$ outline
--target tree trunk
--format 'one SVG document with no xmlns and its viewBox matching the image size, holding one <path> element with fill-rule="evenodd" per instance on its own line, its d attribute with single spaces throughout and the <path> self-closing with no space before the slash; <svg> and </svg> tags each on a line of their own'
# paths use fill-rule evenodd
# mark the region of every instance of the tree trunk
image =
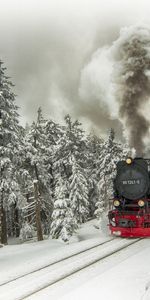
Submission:
<svg viewBox="0 0 150 300">
<path fill-rule="evenodd" d="M 7 228 L 6 213 L 3 207 L 3 190 L 0 194 L 0 243 L 5 244 L 7 244 Z"/>
<path fill-rule="evenodd" d="M 106 177 L 104 173 L 104 179 L 105 185 L 104 183 L 105 191 L 105 199 L 104 206 L 105 212 L 108 204 L 108 198 L 107 189 L 107 185 L 106 181 L 107 175 Z"/>
<path fill-rule="evenodd" d="M 6 214 L 6 210 L 5 212 L 4 208 L 2 208 L 2 229 L 1 240 L 2 244 L 7 244 L 7 227 Z"/>
<path fill-rule="evenodd" d="M 15 208 L 14 214 L 15 224 L 15 233 L 16 237 L 19 237 L 20 233 L 19 220 L 19 213 L 18 208 Z"/>
<path fill-rule="evenodd" d="M 0 200 L 0 243 L 2 243 L 2 204 Z"/>
<path fill-rule="evenodd" d="M 38 181 L 35 181 L 34 184 L 34 193 L 36 204 L 36 221 L 37 233 L 37 237 L 38 241 L 44 240 L 43 239 L 42 226 L 41 221 L 40 206 L 40 202 L 38 188 Z"/>
</svg>

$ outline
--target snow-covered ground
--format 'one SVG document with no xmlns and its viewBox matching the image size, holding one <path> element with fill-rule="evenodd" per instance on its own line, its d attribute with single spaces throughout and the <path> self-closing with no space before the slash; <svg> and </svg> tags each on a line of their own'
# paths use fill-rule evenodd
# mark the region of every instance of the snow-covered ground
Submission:
<svg viewBox="0 0 150 300">
<path fill-rule="evenodd" d="M 109 258 L 109 266 L 105 269 L 103 273 L 100 274 L 98 270 L 98 266 L 96 266 L 95 271 L 95 277 L 75 289 L 61 298 L 63 300 L 67 300 L 84 299 L 84 295 L 86 295 L 86 300 L 88 300 L 92 298 L 106 300 L 139 300 L 144 298 L 144 300 L 150 300 L 150 295 L 149 291 L 145 292 L 146 283 L 150 278 L 150 240 L 144 240 L 127 252 L 129 255 L 122 257 L 121 261 L 118 254 L 118 261 L 116 258 L 116 264 L 111 265 L 111 261 Z"/>
<path fill-rule="evenodd" d="M 150 239 L 144 239 L 113 255 L 102 261 L 97 262 L 87 268 L 82 270 L 35 294 L 26 298 L 29 300 L 40 300 L 53 299 L 72 300 L 83 299 L 87 300 L 92 298 L 104 300 L 135 300 L 150 300 L 149 286 L 150 278 Z M 107 230 L 106 225 L 104 225 L 104 231 L 97 229 L 96 223 L 95 219 L 83 225 L 76 235 L 71 240 L 69 244 L 65 244 L 60 241 L 57 241 L 49 239 L 41 242 L 33 242 L 14 245 L 10 245 L 0 248 L 0 264 L 1 268 L 0 285 L 18 276 L 32 272 L 49 264 L 62 259 L 75 253 L 80 252 L 89 247 L 109 239 L 110 237 Z M 5 286 L 0 286 L 0 300 L 14 299 L 11 295 L 12 290 L 8 290 L 9 285 L 6 285 L 8 299 L 4 298 L 2 293 L 5 291 Z M 93 247 L 93 254 L 91 250 L 91 259 L 96 250 Z M 119 244 L 121 239 L 117 238 L 115 242 Z M 23 290 L 21 294 L 25 294 Z M 147 292 L 145 289 L 147 285 Z"/>
<path fill-rule="evenodd" d="M 14 242 L 18 244 L 13 245 L 13 241 L 11 239 L 9 245 L 4 247 L 0 249 L 0 263 L 1 269 L 0 284 L 17 277 L 22 275 L 33 271 L 45 266 L 49 263 L 51 263 L 64 258 L 79 251 L 82 251 L 90 246 L 95 245 L 101 243 L 99 242 L 105 240 L 109 237 L 103 233 L 100 234 L 98 229 L 94 227 L 98 223 L 95 221 L 91 221 L 81 227 L 77 234 L 72 237 L 69 244 L 65 244 L 61 241 L 52 239 L 45 240 L 40 242 L 31 242 L 20 244 L 18 243 L 18 239 Z"/>
</svg>

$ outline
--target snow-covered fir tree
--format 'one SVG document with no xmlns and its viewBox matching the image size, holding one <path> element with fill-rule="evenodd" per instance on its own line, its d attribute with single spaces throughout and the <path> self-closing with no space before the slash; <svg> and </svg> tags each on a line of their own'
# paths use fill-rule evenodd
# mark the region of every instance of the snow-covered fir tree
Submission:
<svg viewBox="0 0 150 300">
<path fill-rule="evenodd" d="M 51 188 L 51 192 L 52 198 L 54 198 L 55 186 L 54 171 L 54 164 L 56 156 L 55 153 L 60 140 L 64 133 L 64 128 L 52 120 L 47 120 L 45 127 L 45 131 L 46 137 L 45 144 L 49 152 L 49 172 L 51 175 L 51 184 L 50 182 Z"/>
<path fill-rule="evenodd" d="M 85 150 L 86 146 L 86 141 L 84 135 L 84 133 L 81 127 L 81 123 L 77 120 L 74 122 L 72 122 L 71 118 L 68 114 L 65 118 L 66 126 L 63 127 L 64 132 L 61 138 L 59 139 L 55 148 L 54 165 L 55 173 L 57 177 L 57 171 L 59 174 L 59 172 L 63 173 L 67 180 L 68 180 L 72 173 L 72 155 L 74 156 L 77 162 L 81 165 L 85 166 L 87 159 Z"/>
<path fill-rule="evenodd" d="M 76 219 L 74 216 L 68 197 L 68 190 L 66 186 L 66 183 L 60 175 L 57 181 L 57 182 L 55 190 L 55 195 L 54 210 L 52 216 L 53 222 L 52 220 L 51 229 L 51 233 L 52 237 L 56 239 L 60 238 L 65 242 L 69 241 L 70 238 L 77 228 L 77 224 Z"/>
<path fill-rule="evenodd" d="M 72 160 L 72 174 L 70 178 L 70 191 L 69 196 L 70 206 L 72 210 L 74 217 L 76 220 L 78 224 L 80 224 L 86 221 L 89 214 L 89 189 L 88 191 L 89 186 L 88 185 L 88 181 L 86 177 L 86 173 L 84 169 L 84 168 L 79 165 L 73 155 Z"/>
<path fill-rule="evenodd" d="M 7 220 L 6 215 L 6 211 L 9 213 L 11 210 L 11 205 L 15 204 L 15 207 L 19 201 L 23 201 L 24 199 L 20 190 L 20 187 L 18 182 L 19 174 L 20 157 L 19 154 L 22 150 L 20 135 L 21 130 L 21 126 L 19 125 L 19 121 L 18 108 L 15 102 L 15 95 L 12 91 L 13 85 L 5 74 L 5 68 L 1 65 L 4 63 L 0 62 L 0 107 L 1 113 L 0 136 L 0 158 L 1 156 L 0 165 L 0 171 L 1 175 L 0 184 L 0 216 L 2 224 L 0 238 L 1 242 L 7 243 L 7 233 L 6 224 Z"/>
<path fill-rule="evenodd" d="M 54 172 L 55 183 L 59 182 L 59 177 L 63 178 L 63 185 L 65 185 L 66 191 L 65 195 L 68 202 L 73 215 L 74 215 L 76 221 L 74 229 L 76 229 L 76 224 L 82 221 L 86 220 L 89 208 L 88 198 L 88 194 L 87 169 L 87 157 L 86 142 L 83 130 L 82 131 L 81 124 L 77 120 L 74 122 L 72 121 L 70 116 L 68 114 L 65 118 L 66 125 L 62 127 L 62 134 L 56 145 L 55 149 L 53 170 Z M 79 187 L 79 182 L 74 178 L 78 175 L 76 174 L 80 175 L 80 179 L 82 179 Z M 75 188 L 77 188 L 76 195 L 75 193 L 73 198 L 72 190 L 76 191 Z M 81 187 L 81 198 L 79 198 L 79 190 Z M 79 206 L 80 208 L 80 214 L 77 213 Z M 83 181 L 85 185 L 85 189 L 83 189 Z M 57 193 L 55 193 L 56 201 L 57 199 Z M 74 166 L 76 161 L 76 167 Z M 79 205 L 79 200 L 81 201 Z"/>
<path fill-rule="evenodd" d="M 51 213 L 52 213 L 53 205 L 51 190 L 51 176 L 52 178 L 51 171 L 51 150 L 47 142 L 47 137 L 45 128 L 46 126 L 46 121 L 43 117 L 41 108 L 39 108 L 37 115 L 37 121 L 32 124 L 25 137 L 25 161 L 26 167 L 33 181 L 34 179 L 38 180 L 40 197 L 41 201 L 41 215 L 43 222 L 44 229 L 47 231 L 50 225 L 49 225 Z"/>
<path fill-rule="evenodd" d="M 98 184 L 99 178 L 97 175 L 98 170 L 99 166 L 99 159 L 101 155 L 102 146 L 104 142 L 104 140 L 103 139 L 98 137 L 95 135 L 94 135 L 91 134 L 87 136 L 87 142 L 86 140 L 88 152 L 88 157 L 87 172 L 89 184 L 89 211 L 91 219 L 93 216 L 94 218 L 94 214 L 96 207 L 95 205 L 98 201 L 99 197 Z"/>
<path fill-rule="evenodd" d="M 48 142 L 50 147 L 52 147 L 52 153 L 53 151 L 53 146 L 57 144 L 58 140 L 61 138 L 64 133 L 63 126 L 60 125 L 52 120 L 47 120 L 45 127 L 45 130 L 47 138 L 47 142 Z"/>
<path fill-rule="evenodd" d="M 103 212 L 108 210 L 109 208 L 109 200 L 113 198 L 113 180 L 115 176 L 116 172 L 116 165 L 119 160 L 124 159 L 124 157 L 123 146 L 119 143 L 118 143 L 114 140 L 115 136 L 114 130 L 112 128 L 109 133 L 108 139 L 103 143 L 99 160 L 97 163 L 97 172 L 98 184 L 98 188 L 99 198 L 96 204 L 97 210 L 96 208 L 95 214 L 99 219 Z"/>
</svg>

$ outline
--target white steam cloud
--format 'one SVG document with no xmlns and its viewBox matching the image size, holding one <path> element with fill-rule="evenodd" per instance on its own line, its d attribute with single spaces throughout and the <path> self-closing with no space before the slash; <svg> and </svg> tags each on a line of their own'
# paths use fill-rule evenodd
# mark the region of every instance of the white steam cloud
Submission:
<svg viewBox="0 0 150 300">
<path fill-rule="evenodd" d="M 105 47 L 97 50 L 93 55 L 91 60 L 84 68 L 81 73 L 81 78 L 79 92 L 80 98 L 84 101 L 88 103 L 94 99 L 98 100 L 99 104 L 97 108 L 105 111 L 109 114 L 112 119 L 117 117 L 118 115 L 118 105 L 113 95 L 114 94 L 112 80 L 112 73 L 114 61 L 112 58 L 111 51 L 111 47 Z"/>
<path fill-rule="evenodd" d="M 81 73 L 81 78 L 79 92 L 81 98 L 89 107 L 89 103 L 93 103 L 93 108 L 97 100 L 97 110 L 101 110 L 104 114 L 109 115 L 109 118 L 113 120 L 117 119 L 122 123 L 124 135 L 130 146 L 136 149 L 137 155 L 144 155 L 149 147 L 150 113 L 149 107 L 150 101 L 150 28 L 146 26 L 137 26 L 131 26 L 121 30 L 119 38 L 109 47 L 105 47 L 101 48 L 94 53 L 91 60 L 84 68 Z"/>
<path fill-rule="evenodd" d="M 70 113 L 72 117 L 80 119 L 86 127 L 91 127 L 97 130 L 97 134 L 106 133 L 108 128 L 113 127 L 116 131 L 118 136 L 122 138 L 122 125 L 124 125 L 123 119 L 119 116 L 119 102 L 116 101 L 115 88 L 113 81 L 114 74 L 113 72 L 115 60 L 112 43 L 118 38 L 120 28 L 134 24 L 143 19 L 150 24 L 149 15 L 149 11 L 150 5 L 148 0 L 111 0 L 113 1 L 105 0 L 50 0 L 32 0 L 28 1 L 24 0 L 0 0 L 0 34 L 1 38 L 0 49 L 0 57 L 4 62 L 15 86 L 15 92 L 17 95 L 17 103 L 20 107 L 20 114 L 24 125 L 26 121 L 31 122 L 36 116 L 36 111 L 40 105 L 47 116 L 61 121 L 66 113 Z M 144 112 L 148 106 L 148 102 L 140 109 Z M 147 139 L 145 135 L 144 144 Z"/>
</svg>

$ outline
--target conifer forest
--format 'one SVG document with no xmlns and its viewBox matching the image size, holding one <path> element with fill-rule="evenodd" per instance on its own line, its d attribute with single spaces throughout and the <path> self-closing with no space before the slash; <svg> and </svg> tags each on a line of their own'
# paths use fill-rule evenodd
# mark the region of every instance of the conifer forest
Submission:
<svg viewBox="0 0 150 300">
<path fill-rule="evenodd" d="M 96 217 L 100 219 L 102 214 L 108 210 L 109 205 L 109 201 L 113 196 L 113 177 L 115 174 L 116 162 L 126 157 L 129 150 L 127 145 L 123 145 L 115 140 L 115 131 L 110 127 L 106 140 L 93 134 L 85 133 L 79 120 L 73 121 L 69 114 L 65 116 L 63 126 L 49 118 L 45 119 L 40 106 L 38 110 L 36 118 L 30 126 L 28 123 L 24 129 L 20 124 L 18 110 L 12 84 L 9 78 L 5 75 L 6 71 L 4 64 L 0 61 L 0 243 L 7 244 L 8 237 L 18 237 L 23 241 L 35 237 L 40 240 L 49 235 L 56 239 L 61 238 L 64 242 L 68 241 L 81 224 L 88 220 Z"/>
</svg>

